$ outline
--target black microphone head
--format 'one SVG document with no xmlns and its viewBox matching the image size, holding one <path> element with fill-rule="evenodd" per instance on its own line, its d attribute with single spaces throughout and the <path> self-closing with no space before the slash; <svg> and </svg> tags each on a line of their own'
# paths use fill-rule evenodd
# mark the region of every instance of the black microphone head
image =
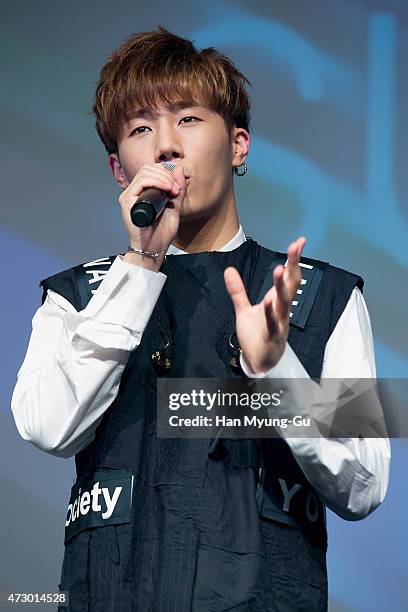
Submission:
<svg viewBox="0 0 408 612">
<path fill-rule="evenodd" d="M 143 227 L 151 225 L 154 223 L 156 214 L 154 209 L 148 202 L 143 202 L 133 207 L 131 211 L 131 219 L 133 224 L 139 227 Z"/>
</svg>

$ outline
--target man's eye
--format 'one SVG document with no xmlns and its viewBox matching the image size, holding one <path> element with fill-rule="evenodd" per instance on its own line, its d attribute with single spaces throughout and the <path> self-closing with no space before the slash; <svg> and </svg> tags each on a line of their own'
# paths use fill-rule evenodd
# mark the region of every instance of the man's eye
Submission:
<svg viewBox="0 0 408 612">
<path fill-rule="evenodd" d="M 187 117 L 183 117 L 180 121 L 189 120 L 194 119 L 192 120 L 200 121 L 200 119 L 196 117 L 192 116 L 185 116 Z M 191 121 L 187 121 L 187 123 L 191 123 Z"/>
<path fill-rule="evenodd" d="M 146 126 L 140 126 L 138 127 L 137 127 L 133 130 L 132 131 L 130 135 L 131 136 L 136 133 L 136 134 L 145 133 L 143 132 L 147 129 L 151 129 Z"/>
</svg>

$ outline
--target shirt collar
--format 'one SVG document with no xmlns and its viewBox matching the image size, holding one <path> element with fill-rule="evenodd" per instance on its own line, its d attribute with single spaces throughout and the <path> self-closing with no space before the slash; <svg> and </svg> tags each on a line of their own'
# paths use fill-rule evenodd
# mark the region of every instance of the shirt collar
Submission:
<svg viewBox="0 0 408 612">
<path fill-rule="evenodd" d="M 245 234 L 240 223 L 239 228 L 235 236 L 222 247 L 217 250 L 223 252 L 232 250 L 238 247 L 245 242 L 246 238 Z M 168 255 L 172 255 L 187 254 L 187 252 L 179 248 L 172 244 L 170 244 L 166 254 Z"/>
</svg>

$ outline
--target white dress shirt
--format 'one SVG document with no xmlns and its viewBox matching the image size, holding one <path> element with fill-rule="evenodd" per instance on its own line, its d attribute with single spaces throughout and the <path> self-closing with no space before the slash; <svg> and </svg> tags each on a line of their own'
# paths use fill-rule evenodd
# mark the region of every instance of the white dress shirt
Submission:
<svg viewBox="0 0 408 612">
<path fill-rule="evenodd" d="M 44 304 L 37 309 L 32 320 L 32 331 L 26 355 L 18 373 L 11 404 L 16 425 L 21 436 L 42 450 L 58 457 L 70 457 L 86 447 L 94 438 L 97 426 L 117 395 L 122 374 L 131 352 L 137 348 L 166 280 L 166 275 L 161 272 L 153 272 L 124 261 L 119 254 L 115 259 L 87 306 L 80 313 L 62 296 L 49 289 Z M 356 520 L 368 515 L 383 501 L 388 487 L 391 451 L 388 438 L 350 438 L 332 439 L 320 437 L 285 438 L 303 472 L 327 506 L 345 519 Z M 370 319 L 364 299 L 359 289 L 355 288 L 325 348 L 321 383 L 323 388 L 325 378 L 375 378 L 376 372 Z M 309 378 L 308 374 L 288 343 L 278 365 L 265 374 L 251 374 L 241 354 L 241 364 L 246 376 L 277 378 Z M 293 394 L 291 407 L 285 406 L 286 412 L 312 416 L 316 405 L 306 405 Z M 246 240 L 241 224 L 237 234 L 219 250 L 226 251 L 236 248 Z M 186 254 L 181 250 L 170 244 L 167 254 Z M 322 395 L 323 389 L 311 381 Z"/>
</svg>

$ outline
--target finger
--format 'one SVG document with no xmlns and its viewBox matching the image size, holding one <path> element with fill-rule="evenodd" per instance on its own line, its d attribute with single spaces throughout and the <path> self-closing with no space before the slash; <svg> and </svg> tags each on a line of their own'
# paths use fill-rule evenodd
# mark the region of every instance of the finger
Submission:
<svg viewBox="0 0 408 612">
<path fill-rule="evenodd" d="M 185 179 L 182 168 L 178 166 L 176 166 L 171 170 L 166 166 L 162 163 L 158 163 L 153 166 L 148 166 L 147 171 L 154 174 L 158 176 L 169 182 L 172 188 L 169 190 L 172 194 L 176 189 L 181 190 L 185 184 Z"/>
<path fill-rule="evenodd" d="M 306 238 L 304 237 L 300 237 L 293 243 L 292 244 L 293 246 L 291 250 L 292 250 L 293 257 L 294 257 L 299 260 L 301 258 L 304 247 L 306 243 Z"/>
<path fill-rule="evenodd" d="M 150 171 L 142 172 L 136 176 L 128 188 L 128 193 L 140 195 L 141 191 L 146 188 L 157 188 L 167 192 L 174 190 L 175 182 L 170 173 L 168 175 L 162 172 L 151 170 Z"/>
<path fill-rule="evenodd" d="M 285 279 L 288 290 L 293 296 L 300 284 L 302 276 L 300 266 L 300 257 L 306 241 L 304 237 L 302 237 L 289 245 L 288 250 L 288 262 L 286 268 Z"/>
<path fill-rule="evenodd" d="M 164 163 L 160 163 L 155 165 L 154 169 L 160 172 L 164 172 L 166 177 L 170 178 L 173 182 L 174 185 L 179 187 L 180 191 L 184 191 L 187 186 L 185 172 L 183 166 L 179 165 L 175 165 L 175 166 L 171 171 Z"/>
<path fill-rule="evenodd" d="M 239 273 L 234 267 L 228 267 L 224 272 L 224 279 L 227 290 L 233 303 L 236 315 L 243 310 L 251 306 L 243 282 Z"/>
<path fill-rule="evenodd" d="M 297 242 L 298 246 L 298 254 L 299 258 L 301 257 L 304 247 L 306 243 L 306 239 L 303 235 L 302 237 L 298 238 Z"/>
<path fill-rule="evenodd" d="M 185 185 L 186 181 L 183 168 L 180 166 L 176 166 L 171 173 L 174 180 L 181 188 Z"/>
<path fill-rule="evenodd" d="M 177 196 L 180 192 L 180 187 L 176 185 L 171 176 L 167 176 L 160 173 L 148 172 L 150 173 L 142 173 L 136 176 L 131 183 L 119 196 L 119 202 L 121 205 L 130 206 L 134 203 L 141 194 L 144 189 L 149 188 L 155 188 L 160 189 L 171 195 Z"/>
<path fill-rule="evenodd" d="M 298 270 L 298 267 L 300 259 L 300 247 L 301 243 L 299 243 L 300 238 L 296 241 L 291 243 L 288 248 L 288 259 L 287 268 L 290 276 L 294 276 Z"/>
<path fill-rule="evenodd" d="M 276 291 L 276 316 L 280 321 L 285 320 L 288 316 L 292 298 L 290 292 L 288 288 L 288 283 L 284 279 L 284 267 L 280 265 L 274 269 L 274 284 Z"/>
<path fill-rule="evenodd" d="M 176 200 L 180 206 L 184 198 L 187 188 L 187 184 L 183 169 L 181 166 L 176 166 L 172 172 L 174 182 L 174 186 L 175 192 L 172 192 L 173 197 L 172 201 Z"/>
<path fill-rule="evenodd" d="M 264 310 L 267 329 L 269 336 L 272 338 L 277 332 L 278 325 L 274 314 L 273 307 L 272 296 L 266 295 L 263 302 L 264 306 Z"/>
</svg>

